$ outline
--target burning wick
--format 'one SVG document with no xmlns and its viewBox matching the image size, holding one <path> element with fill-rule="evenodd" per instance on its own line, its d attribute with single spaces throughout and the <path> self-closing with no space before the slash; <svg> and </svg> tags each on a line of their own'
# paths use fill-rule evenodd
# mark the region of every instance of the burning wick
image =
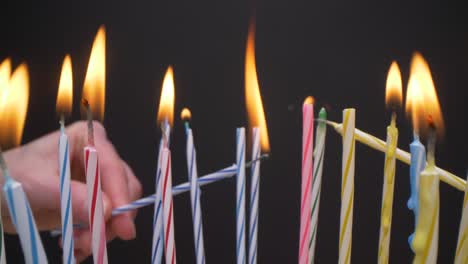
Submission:
<svg viewBox="0 0 468 264">
<path fill-rule="evenodd" d="M 436 135 L 436 128 L 435 123 L 432 116 L 430 114 L 427 118 L 428 125 L 429 129 L 428 144 L 427 142 L 428 148 L 428 155 L 427 157 L 428 161 L 427 161 L 429 165 L 434 165 L 435 163 L 435 155 Z"/>
<path fill-rule="evenodd" d="M 0 167 L 3 173 L 3 175 L 7 180 L 10 176 L 9 175 L 8 170 L 5 159 L 4 158 L 3 153 L 1 147 L 0 148 Z"/>
<path fill-rule="evenodd" d="M 82 102 L 83 106 L 86 108 L 86 112 L 88 129 L 88 143 L 90 146 L 94 146 L 94 137 L 93 120 L 91 108 L 89 102 L 85 99 L 83 97 Z"/>
</svg>

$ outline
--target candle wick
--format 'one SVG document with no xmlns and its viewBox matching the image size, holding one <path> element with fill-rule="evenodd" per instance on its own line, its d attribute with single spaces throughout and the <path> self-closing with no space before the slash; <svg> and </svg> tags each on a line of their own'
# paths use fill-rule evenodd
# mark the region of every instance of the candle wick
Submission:
<svg viewBox="0 0 468 264">
<path fill-rule="evenodd" d="M 168 121 L 166 118 L 162 123 L 161 121 L 161 128 L 163 141 L 163 145 L 164 147 L 168 147 L 169 144 L 168 139 L 169 141 L 167 133 Z"/>
<path fill-rule="evenodd" d="M 391 117 L 391 124 L 392 126 L 396 126 L 396 122 L 397 116 L 395 111 L 393 111 Z"/>
<path fill-rule="evenodd" d="M 428 148 L 427 161 L 429 166 L 435 166 L 435 154 L 436 136 L 436 132 L 435 127 L 431 127 L 430 129 L 428 141 Z"/>
<path fill-rule="evenodd" d="M 63 112 L 60 116 L 60 120 L 59 122 L 60 126 L 60 130 L 63 134 L 65 131 L 65 118 Z"/>
<path fill-rule="evenodd" d="M 94 137 L 93 120 L 91 108 L 89 102 L 85 99 L 83 98 L 82 102 L 83 104 L 86 108 L 87 119 L 88 133 L 88 143 L 90 146 L 94 146 Z"/>
</svg>

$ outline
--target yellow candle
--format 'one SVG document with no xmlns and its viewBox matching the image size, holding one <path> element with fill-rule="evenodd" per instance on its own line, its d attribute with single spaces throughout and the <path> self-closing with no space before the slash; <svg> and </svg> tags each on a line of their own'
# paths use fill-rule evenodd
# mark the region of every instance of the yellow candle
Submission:
<svg viewBox="0 0 468 264">
<path fill-rule="evenodd" d="M 465 191 L 464 201 L 463 206 L 463 211 L 460 226 L 458 239 L 455 258 L 455 264 L 461 264 L 468 263 L 468 240 L 467 242 L 468 236 L 468 186 L 467 184 Z"/>
</svg>

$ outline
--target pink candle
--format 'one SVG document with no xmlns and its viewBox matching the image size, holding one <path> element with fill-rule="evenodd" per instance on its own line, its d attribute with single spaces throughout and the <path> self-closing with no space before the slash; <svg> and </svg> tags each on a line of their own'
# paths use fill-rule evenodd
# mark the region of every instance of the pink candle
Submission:
<svg viewBox="0 0 468 264">
<path fill-rule="evenodd" d="M 303 107 L 303 134 L 302 157 L 302 181 L 300 221 L 300 233 L 299 256 L 299 264 L 309 264 L 309 246 L 308 244 L 311 238 L 312 232 L 311 233 L 310 222 L 312 195 L 311 187 L 312 183 L 312 176 L 313 164 L 312 160 L 313 144 L 313 126 L 314 120 L 313 105 L 313 101 L 312 97 L 308 97 L 305 101 Z"/>
</svg>

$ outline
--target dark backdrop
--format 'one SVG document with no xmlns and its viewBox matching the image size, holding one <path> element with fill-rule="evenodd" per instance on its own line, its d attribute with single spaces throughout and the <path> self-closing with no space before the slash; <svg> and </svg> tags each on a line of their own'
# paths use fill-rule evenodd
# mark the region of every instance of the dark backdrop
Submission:
<svg viewBox="0 0 468 264">
<path fill-rule="evenodd" d="M 431 66 L 447 126 L 446 139 L 437 148 L 437 164 L 463 177 L 467 168 L 466 105 L 468 74 L 468 17 L 462 1 L 349 1 L 339 0 L 317 1 L 258 1 L 254 4 L 247 1 L 207 1 L 175 0 L 171 1 L 50 1 L 3 1 L 0 13 L 0 60 L 10 55 L 16 64 L 25 61 L 30 65 L 31 81 L 31 98 L 24 136 L 24 143 L 58 128 L 54 110 L 60 67 L 65 53 L 71 53 L 76 83 L 74 120 L 79 119 L 78 103 L 92 41 L 100 23 L 107 26 L 107 99 L 105 123 L 109 136 L 124 159 L 131 165 L 143 184 L 145 196 L 153 192 L 157 143 L 160 135 L 156 125 L 156 112 L 164 71 L 169 64 L 175 65 L 176 117 L 183 106 L 189 106 L 194 114 L 193 125 L 198 153 L 198 168 L 201 175 L 231 164 L 235 159 L 235 128 L 246 124 L 243 81 L 245 43 L 249 17 L 253 5 L 256 9 L 257 33 L 257 68 L 271 140 L 272 158 L 262 164 L 262 180 L 260 202 L 258 259 L 260 263 L 293 263 L 297 261 L 299 224 L 301 130 L 301 105 L 305 96 L 314 95 L 318 106 L 329 105 L 329 119 L 341 121 L 341 110 L 346 107 L 357 108 L 356 126 L 384 139 L 389 116 L 384 107 L 384 91 L 386 72 L 391 61 L 395 59 L 400 63 L 406 84 L 411 55 L 414 50 L 421 51 Z M 358 144 L 356 151 L 355 199 L 352 260 L 356 263 L 375 263 L 377 255 L 383 163 L 383 155 Z M 231 179 L 204 188 L 202 201 L 206 252 L 208 263 L 235 263 L 235 181 Z M 324 169 L 317 249 L 317 263 L 332 263 L 337 261 L 338 244 L 341 166 L 341 140 L 336 133 L 329 129 Z M 412 215 L 406 207 L 409 190 L 408 167 L 398 162 L 396 182 L 391 245 L 391 263 L 410 263 L 412 256 L 407 244 L 407 237 L 413 227 Z M 439 260 L 444 263 L 452 263 L 456 244 L 463 194 L 441 182 L 441 217 Z M 141 209 L 137 218 L 137 239 L 129 242 L 115 241 L 109 244 L 110 261 L 114 263 L 145 263 L 150 262 L 152 207 Z M 178 260 L 182 263 L 194 263 L 191 218 L 188 194 L 175 197 L 175 220 Z M 177 120 L 172 138 L 174 184 L 186 181 L 185 140 L 181 123 Z M 410 125 L 401 113 L 398 122 L 400 133 L 399 146 L 406 150 L 411 140 Z M 10 237 L 7 241 L 9 263 L 21 263 L 22 257 L 16 239 Z M 57 240 L 45 237 L 51 262 L 60 263 Z"/>
</svg>

